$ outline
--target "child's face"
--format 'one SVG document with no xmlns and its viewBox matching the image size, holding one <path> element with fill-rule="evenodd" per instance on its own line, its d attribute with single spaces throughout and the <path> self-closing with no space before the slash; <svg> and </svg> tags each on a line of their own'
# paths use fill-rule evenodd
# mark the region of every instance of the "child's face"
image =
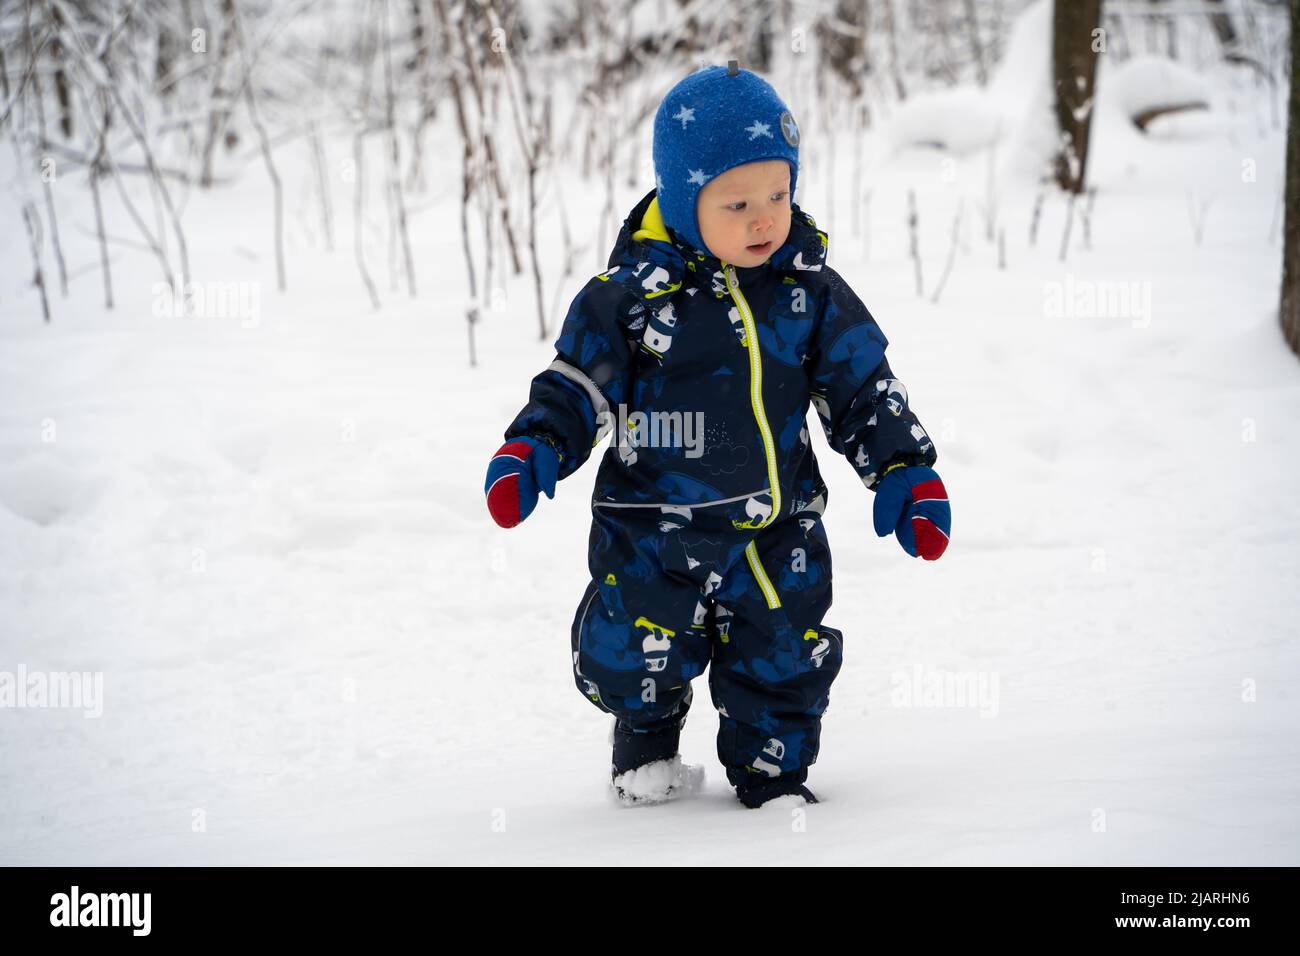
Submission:
<svg viewBox="0 0 1300 956">
<path fill-rule="evenodd" d="M 701 189 L 697 201 L 697 218 L 701 236 L 711 253 L 724 262 L 743 267 L 760 266 L 784 243 L 789 234 L 791 219 L 791 198 L 789 194 L 790 168 L 785 160 L 765 160 L 734 167 L 710 181 Z"/>
</svg>

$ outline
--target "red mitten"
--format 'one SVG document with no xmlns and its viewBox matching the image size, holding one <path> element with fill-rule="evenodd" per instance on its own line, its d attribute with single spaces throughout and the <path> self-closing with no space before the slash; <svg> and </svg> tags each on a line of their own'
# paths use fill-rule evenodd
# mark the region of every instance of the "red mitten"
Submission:
<svg viewBox="0 0 1300 956">
<path fill-rule="evenodd" d="M 877 485 L 873 516 L 876 533 L 883 537 L 894 531 L 900 544 L 908 554 L 928 560 L 937 560 L 948 547 L 951 528 L 951 512 L 947 493 L 942 481 L 934 470 L 926 466 L 892 467 Z"/>
<path fill-rule="evenodd" d="M 485 487 L 488 508 L 495 522 L 503 528 L 510 528 L 519 524 L 531 514 L 537 503 L 540 490 L 553 499 L 560 461 L 554 450 L 546 442 L 527 436 L 520 436 L 507 441 L 495 454 L 489 465 Z"/>
</svg>

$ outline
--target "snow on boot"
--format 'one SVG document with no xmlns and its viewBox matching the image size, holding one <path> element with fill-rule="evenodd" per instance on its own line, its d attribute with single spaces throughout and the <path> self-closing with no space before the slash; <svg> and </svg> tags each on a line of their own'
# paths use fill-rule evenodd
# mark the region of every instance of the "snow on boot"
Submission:
<svg viewBox="0 0 1300 956">
<path fill-rule="evenodd" d="M 681 728 L 680 723 L 652 732 L 638 731 L 616 718 L 611 729 L 612 756 L 611 767 L 611 782 L 615 798 L 625 806 L 659 803 L 700 790 L 704 777 L 704 767 L 683 764 L 677 751 Z"/>
<path fill-rule="evenodd" d="M 612 785 L 615 798 L 622 805 L 631 806 L 662 803 L 687 795 L 697 793 L 703 785 L 705 774 L 703 766 L 683 764 L 680 754 L 665 760 L 658 760 L 613 776 Z"/>
</svg>

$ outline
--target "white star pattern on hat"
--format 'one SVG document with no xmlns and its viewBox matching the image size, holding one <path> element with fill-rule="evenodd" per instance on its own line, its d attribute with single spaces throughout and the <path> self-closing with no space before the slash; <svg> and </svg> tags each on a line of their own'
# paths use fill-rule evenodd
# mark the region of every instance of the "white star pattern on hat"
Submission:
<svg viewBox="0 0 1300 956">
<path fill-rule="evenodd" d="M 688 184 L 705 185 L 705 175 L 703 170 L 689 170 L 690 174 L 688 177 Z"/>
<path fill-rule="evenodd" d="M 746 127 L 746 131 L 751 133 L 750 137 L 751 141 L 761 135 L 765 135 L 772 139 L 772 134 L 770 131 L 770 124 L 765 123 L 755 120 L 750 127 Z"/>
<path fill-rule="evenodd" d="M 689 108 L 683 105 L 679 109 L 678 113 L 671 118 L 680 120 L 682 124 L 682 128 L 685 129 L 687 123 L 694 120 L 694 108 Z"/>
</svg>

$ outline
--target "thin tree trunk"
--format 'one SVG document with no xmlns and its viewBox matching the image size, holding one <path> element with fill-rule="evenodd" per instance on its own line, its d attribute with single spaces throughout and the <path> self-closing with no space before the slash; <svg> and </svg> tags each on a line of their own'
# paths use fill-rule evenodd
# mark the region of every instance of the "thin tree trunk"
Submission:
<svg viewBox="0 0 1300 956">
<path fill-rule="evenodd" d="M 60 130 L 64 139 L 71 139 L 73 131 L 73 123 L 70 90 L 65 64 L 65 52 L 57 36 L 51 42 L 50 53 L 55 62 L 54 83 L 56 95 L 60 110 L 59 121 Z M 53 11 L 53 21 L 56 27 L 61 26 L 61 14 L 56 7 Z"/>
<path fill-rule="evenodd" d="M 166 99 L 176 91 L 174 72 L 180 49 L 180 44 L 172 23 L 165 21 L 159 27 L 157 40 L 154 78 L 159 98 Z"/>
<path fill-rule="evenodd" d="M 380 309 L 380 302 L 365 261 L 363 229 L 364 223 L 364 192 L 365 178 L 364 155 L 364 137 L 367 129 L 370 101 L 370 83 L 374 60 L 376 40 L 371 40 L 371 29 L 366 25 L 361 40 L 361 65 L 363 72 L 362 88 L 359 108 L 358 127 L 353 136 L 354 182 L 354 254 L 360 274 L 374 309 Z M 375 21 L 373 0 L 366 16 L 367 24 Z"/>
<path fill-rule="evenodd" d="M 105 226 L 99 182 L 101 174 L 100 162 L 103 152 L 103 140 L 101 139 L 99 153 L 89 172 L 89 182 L 91 190 L 96 222 L 96 229 L 100 253 L 101 268 L 104 285 L 105 307 L 110 310 L 114 308 L 111 273 L 108 255 Z"/>
<path fill-rule="evenodd" d="M 283 195 L 281 180 L 274 162 L 268 133 L 260 117 L 252 75 L 253 65 L 242 30 L 241 18 L 234 5 L 234 0 L 226 0 L 229 4 L 229 26 L 233 33 L 245 73 L 243 87 L 250 120 L 258 136 L 262 154 L 273 187 L 274 203 L 274 238 L 277 273 L 277 285 L 280 292 L 285 291 L 287 282 L 284 250 Z"/>
<path fill-rule="evenodd" d="M 472 154 L 470 140 L 466 139 L 463 144 L 462 157 L 462 184 L 461 227 L 463 251 L 468 274 L 467 321 L 467 330 L 469 353 L 469 363 L 471 367 L 477 367 L 475 328 L 479 320 L 477 281 L 469 234 L 469 208 L 471 191 L 475 188 L 471 169 Z"/>
<path fill-rule="evenodd" d="M 985 49 L 980 34 L 976 0 L 965 0 L 965 12 L 972 55 L 975 64 L 978 83 L 982 87 L 987 85 L 988 71 Z"/>
<path fill-rule="evenodd" d="M 326 251 L 334 252 L 333 217 L 329 180 L 326 173 L 326 163 L 318 125 L 314 120 L 309 126 L 309 141 L 312 153 L 313 166 L 321 210 L 322 225 L 325 237 Z"/>
<path fill-rule="evenodd" d="M 476 138 L 471 133 L 461 79 L 452 55 L 451 38 L 453 34 L 451 15 L 444 0 L 431 0 L 438 20 L 442 56 L 447 63 L 451 97 L 462 142 L 461 232 L 463 254 L 468 280 L 466 315 L 470 367 L 477 367 L 475 328 L 479 320 L 478 285 L 469 230 L 469 213 L 471 197 L 477 186 Z"/>
<path fill-rule="evenodd" d="M 502 49 L 505 83 L 517 137 L 527 168 L 528 204 L 529 214 L 527 235 L 530 263 L 533 274 L 536 304 L 539 327 L 539 339 L 544 340 L 548 337 L 540 260 L 537 243 L 537 201 L 536 182 L 543 146 L 541 125 L 533 119 L 532 100 L 522 68 L 510 51 L 510 44 L 506 43 Z M 485 8 L 494 31 L 504 28 L 491 0 L 486 0 Z"/>
<path fill-rule="evenodd" d="M 217 54 L 211 91 L 211 108 L 207 136 L 203 150 L 200 186 L 206 189 L 212 187 L 216 148 L 228 121 L 231 108 L 229 92 L 225 89 L 224 78 L 233 38 L 234 0 L 222 0 L 222 34 Z"/>
<path fill-rule="evenodd" d="M 67 273 L 66 264 L 62 249 L 51 181 L 56 174 L 57 165 L 47 167 L 46 162 L 54 163 L 48 156 L 43 155 L 41 160 L 41 172 L 40 176 L 50 230 L 51 245 L 57 268 L 61 294 L 64 299 L 68 296 Z M 44 104 L 44 95 L 39 80 L 39 75 L 33 75 L 32 88 L 38 127 L 39 150 L 44 155 L 49 149 L 48 129 Z M 56 35 L 51 42 L 51 52 L 58 60 L 59 64 L 55 78 L 61 105 L 69 91 L 66 75 L 63 65 L 64 57 Z M 30 58 L 35 45 L 31 30 L 29 5 L 28 11 L 29 15 L 24 42 Z M 55 23 L 60 21 L 55 10 Z"/>
<path fill-rule="evenodd" d="M 1210 13 L 1211 24 L 1225 54 L 1236 52 L 1238 38 L 1230 15 L 1225 8 L 1219 12 Z M 1206 3 L 1223 8 L 1223 0 L 1206 0 Z"/>
<path fill-rule="evenodd" d="M 853 101 L 862 98 L 864 78 L 868 70 L 868 61 L 865 51 L 869 11 L 868 0 L 836 0 L 833 6 L 817 23 L 821 47 L 827 64 L 847 85 Z"/>
<path fill-rule="evenodd" d="M 385 0 L 382 21 L 384 29 L 382 65 L 385 89 L 385 122 L 389 143 L 390 166 L 388 188 L 390 193 L 392 214 L 395 218 L 393 225 L 402 248 L 403 264 L 407 279 L 409 295 L 413 298 L 417 295 L 413 256 L 410 242 L 405 199 L 402 191 L 400 161 L 400 147 L 396 117 L 396 98 L 393 75 L 391 47 L 391 27 L 389 15 L 389 0 Z"/>
<path fill-rule="evenodd" d="M 915 191 L 909 189 L 908 196 L 908 213 L 907 224 L 909 232 L 909 251 L 914 263 L 917 297 L 923 296 L 922 264 L 919 252 L 919 217 L 917 209 Z"/>
<path fill-rule="evenodd" d="M 1286 209 L 1284 235 L 1283 275 L 1280 308 L 1280 318 L 1284 335 L 1293 352 L 1300 356 L 1300 0 L 1290 0 L 1291 40 L 1291 85 L 1289 101 L 1286 164 Z"/>
<path fill-rule="evenodd" d="M 773 43 L 773 24 L 775 16 L 772 0 L 756 0 L 752 15 L 755 33 L 753 37 L 751 59 L 752 64 L 749 68 L 761 74 L 767 74 L 772 69 Z M 858 0 L 865 7 L 870 0 Z"/>
<path fill-rule="evenodd" d="M 1099 48 L 1094 33 L 1100 28 L 1101 0 L 1054 0 L 1053 61 L 1056 96 L 1056 115 L 1061 144 L 1055 163 L 1056 182 L 1064 189 L 1077 194 L 1084 190 Z"/>
<path fill-rule="evenodd" d="M 33 283 L 38 289 L 40 293 L 44 321 L 49 324 L 51 316 L 45 280 L 40 256 L 41 236 L 39 218 L 33 203 L 29 202 L 24 204 L 22 211 L 34 265 Z"/>
<path fill-rule="evenodd" d="M 104 87 L 90 88 L 90 93 L 98 96 L 102 119 L 95 121 L 95 110 L 89 98 L 81 91 L 86 84 L 77 84 L 75 88 L 81 97 L 82 111 L 96 139 L 95 153 L 88 161 L 92 190 L 98 194 L 100 181 L 106 178 L 112 179 L 122 203 L 159 263 L 164 281 L 174 281 L 175 273 L 160 243 L 149 230 L 124 184 L 123 167 L 117 164 L 107 145 L 107 135 L 112 126 L 110 94 Z M 101 218 L 97 225 L 101 249 L 101 263 L 105 271 L 106 301 L 111 295 L 111 281 L 108 275 L 107 238 L 105 226 Z"/>
<path fill-rule="evenodd" d="M 496 154 L 495 141 L 487 119 L 494 114 L 484 103 L 484 83 L 479 64 L 480 51 L 473 41 L 466 23 L 468 8 L 466 7 L 461 16 L 453 20 L 461 45 L 461 53 L 468 72 L 469 90 L 473 94 L 480 119 L 478 130 L 482 145 L 482 159 L 488 179 L 495 192 L 510 256 L 513 274 L 520 274 L 522 267 L 512 224 L 509 218 L 509 206 L 507 194 Z"/>
<path fill-rule="evenodd" d="M 906 92 L 902 77 L 897 40 L 897 30 L 895 8 L 895 0 L 884 0 L 885 28 L 888 43 L 889 67 L 899 102 L 906 101 Z"/>
<path fill-rule="evenodd" d="M 89 169 L 89 184 L 91 189 L 94 208 L 102 274 L 104 286 L 105 308 L 111 310 L 114 306 L 112 280 L 108 253 L 105 223 L 103 213 L 100 180 L 103 174 L 106 152 L 107 132 L 110 122 L 110 106 L 108 96 L 101 91 L 99 95 L 103 118 L 97 147 Z M 88 108 L 87 115 L 91 115 Z"/>
</svg>

